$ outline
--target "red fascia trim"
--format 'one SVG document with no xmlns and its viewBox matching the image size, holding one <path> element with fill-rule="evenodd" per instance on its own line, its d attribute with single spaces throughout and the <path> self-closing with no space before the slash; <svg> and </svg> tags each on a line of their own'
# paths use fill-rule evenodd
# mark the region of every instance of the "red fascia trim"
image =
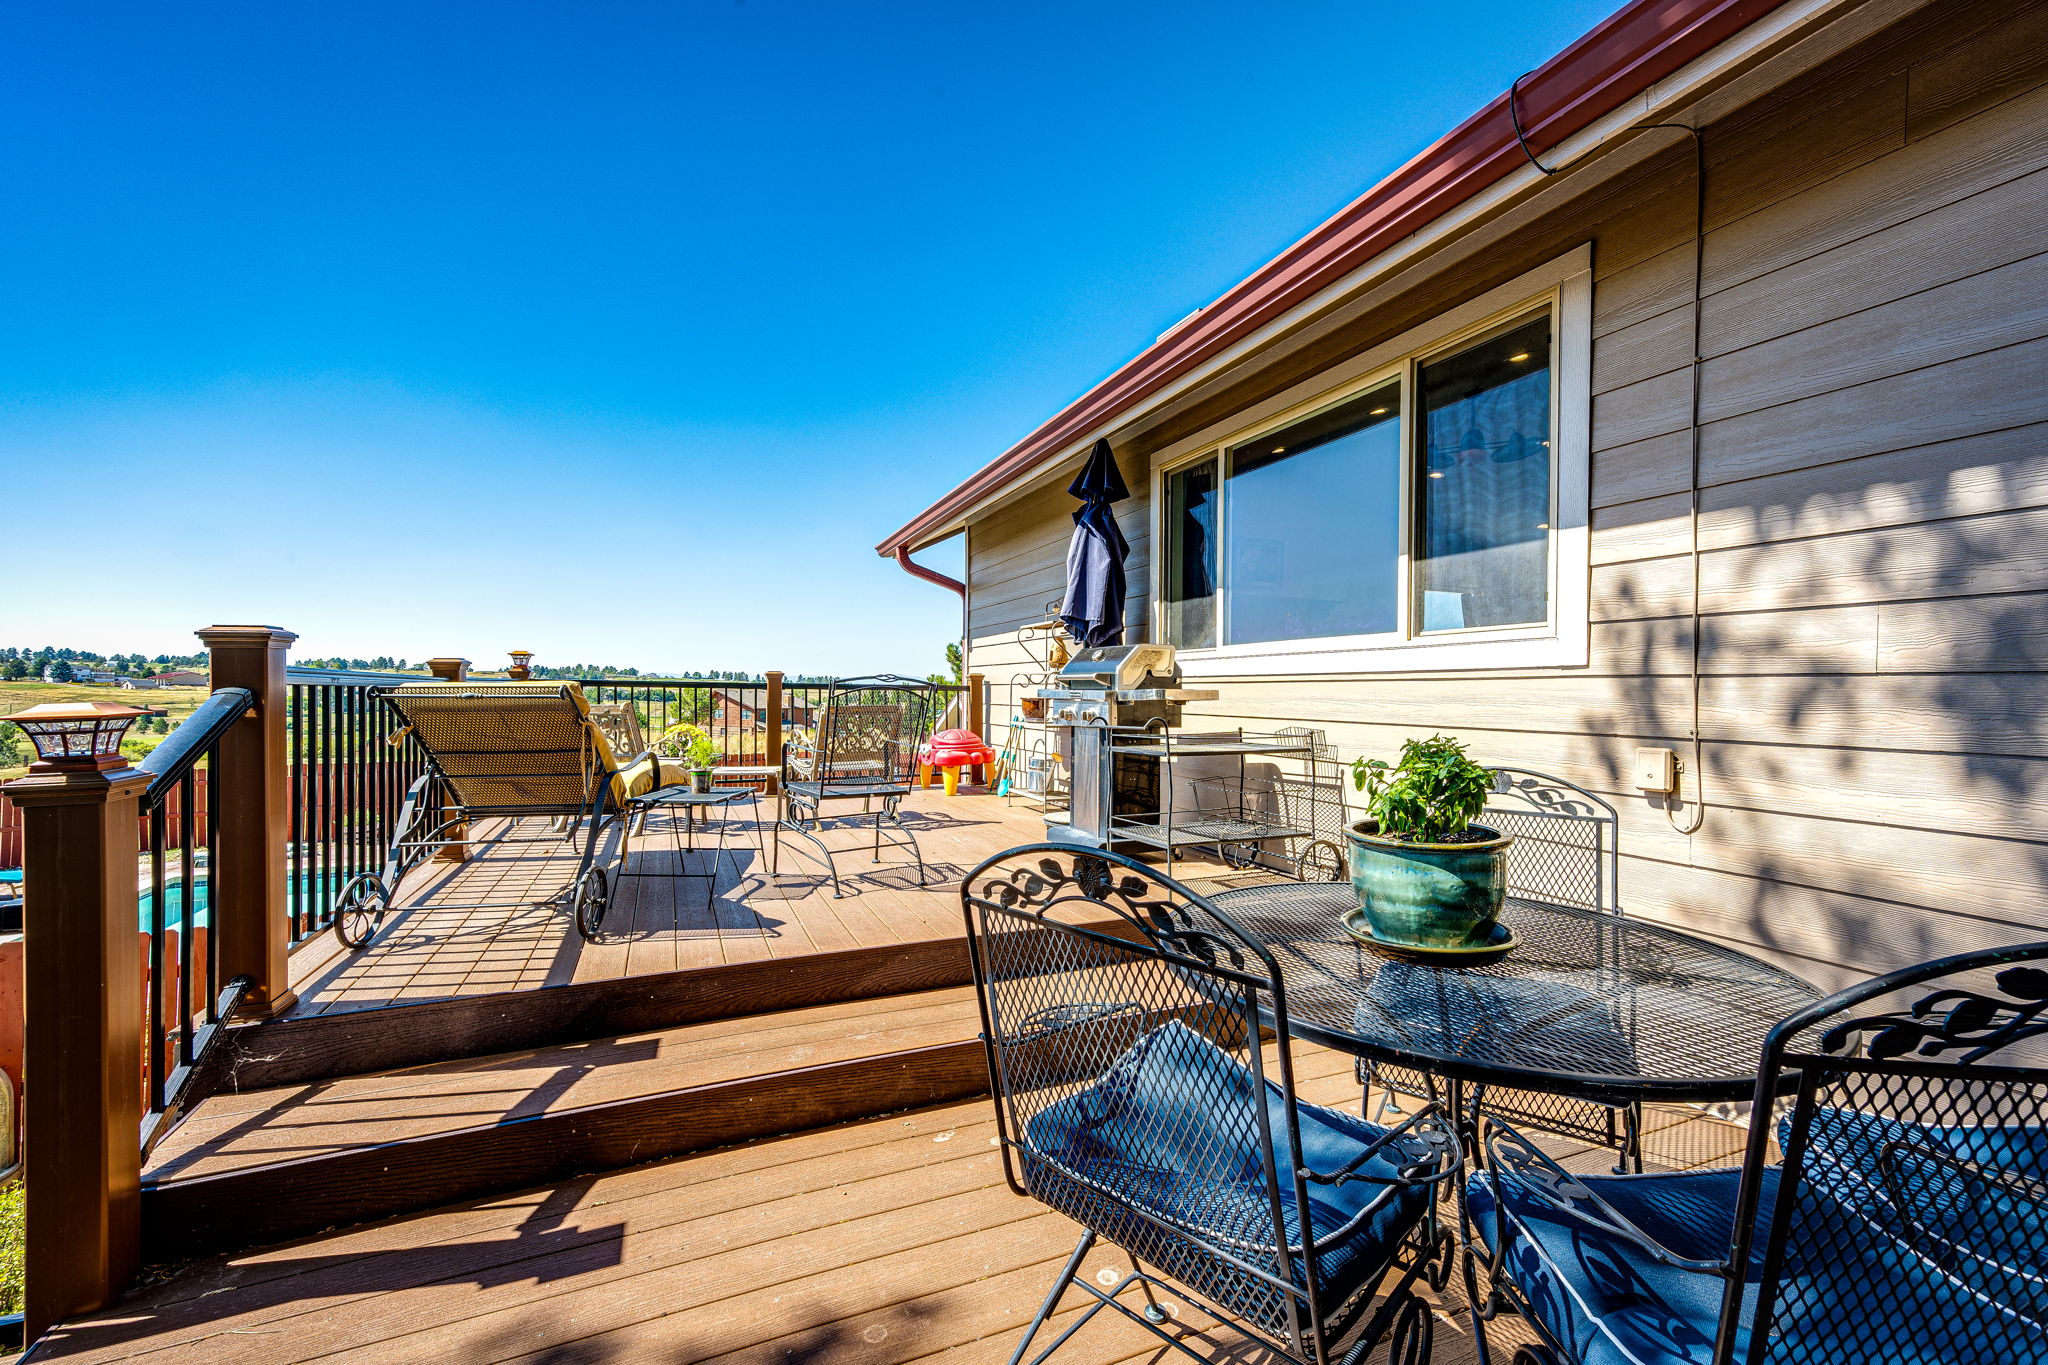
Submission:
<svg viewBox="0 0 2048 1365">
<path fill-rule="evenodd" d="M 1374 257 L 1525 165 L 1505 93 L 1184 324 L 1141 354 L 876 546 L 882 556 L 896 555 L 998 488 L 1152 396 Z M 1553 147 L 1784 4 L 1786 0 L 1634 0 L 1521 81 L 1515 102 L 1530 146 L 1539 153 Z"/>
<path fill-rule="evenodd" d="M 911 552 L 906 545 L 898 544 L 893 549 L 893 556 L 904 571 L 922 580 L 953 590 L 964 598 L 966 594 L 966 585 L 958 580 L 913 562 L 910 557 Z"/>
</svg>

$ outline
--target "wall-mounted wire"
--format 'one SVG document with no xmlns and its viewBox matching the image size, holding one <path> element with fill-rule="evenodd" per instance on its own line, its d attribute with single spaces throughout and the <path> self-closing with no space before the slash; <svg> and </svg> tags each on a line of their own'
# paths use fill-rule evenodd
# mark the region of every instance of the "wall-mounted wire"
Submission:
<svg viewBox="0 0 2048 1365">
<path fill-rule="evenodd" d="M 1702 695 L 1702 641 L 1700 523 L 1701 487 L 1701 442 L 1704 242 L 1706 217 L 1704 136 L 1699 128 L 1685 123 L 1661 122 L 1632 125 L 1631 131 L 1671 130 L 1686 133 L 1692 142 L 1694 165 L 1694 216 L 1690 366 L 1688 518 L 1691 583 L 1690 618 L 1690 762 L 1683 766 L 1693 785 L 1693 811 L 1688 823 L 1671 822 L 1678 832 L 1690 835 L 1703 827 L 1707 809 L 1704 786 L 1703 741 L 1701 735 Z M 1544 165 L 1530 145 L 1519 111 L 1519 85 L 1531 73 L 1525 72 L 1511 83 L 1507 107 L 1518 144 L 1529 164 L 1544 176 L 1558 175 L 1591 155 L 1598 146 L 1559 166 Z"/>
<path fill-rule="evenodd" d="M 1707 811 L 1701 726 L 1702 702 L 1702 641 L 1700 519 L 1701 505 L 1701 420 L 1703 368 L 1703 275 L 1706 214 L 1704 136 L 1699 128 L 1684 123 L 1664 122 L 1634 125 L 1637 130 L 1672 130 L 1688 134 L 1693 147 L 1695 204 L 1693 245 L 1690 374 L 1688 520 L 1691 581 L 1690 608 L 1690 774 L 1693 791 L 1693 813 L 1688 823 L 1671 822 L 1681 834 L 1695 834 L 1703 825 Z"/>
</svg>

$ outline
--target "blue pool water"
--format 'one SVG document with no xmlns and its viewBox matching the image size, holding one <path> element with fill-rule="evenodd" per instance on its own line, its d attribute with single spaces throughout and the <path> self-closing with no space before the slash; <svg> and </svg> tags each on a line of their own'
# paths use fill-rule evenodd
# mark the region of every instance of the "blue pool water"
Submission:
<svg viewBox="0 0 2048 1365">
<path fill-rule="evenodd" d="M 347 879 L 336 873 L 304 873 L 292 878 L 288 909 L 301 909 L 317 914 L 324 912 L 334 893 Z M 167 875 L 164 915 L 167 927 L 175 927 L 181 922 L 183 887 L 176 875 Z M 208 925 L 208 885 L 204 869 L 195 872 L 193 881 L 194 921 L 196 925 Z M 148 930 L 154 907 L 152 894 L 145 890 L 139 896 L 139 927 Z"/>
</svg>

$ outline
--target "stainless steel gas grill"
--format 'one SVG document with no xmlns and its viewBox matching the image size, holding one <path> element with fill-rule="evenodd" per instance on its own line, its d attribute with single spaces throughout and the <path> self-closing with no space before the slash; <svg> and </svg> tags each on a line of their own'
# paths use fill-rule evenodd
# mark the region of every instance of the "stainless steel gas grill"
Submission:
<svg viewBox="0 0 2048 1365">
<path fill-rule="evenodd" d="M 1089 648 L 1079 651 L 1056 677 L 1060 685 L 1037 693 L 1045 702 L 1047 725 L 1068 728 L 1071 738 L 1063 748 L 1071 761 L 1070 808 L 1067 821 L 1048 820 L 1048 838 L 1094 848 L 1110 848 L 1115 817 L 1158 810 L 1160 771 L 1157 758 L 1119 754 L 1119 741 L 1161 734 L 1179 725 L 1186 702 L 1218 699 L 1216 690 L 1183 688 L 1173 647 L 1157 644 Z"/>
</svg>

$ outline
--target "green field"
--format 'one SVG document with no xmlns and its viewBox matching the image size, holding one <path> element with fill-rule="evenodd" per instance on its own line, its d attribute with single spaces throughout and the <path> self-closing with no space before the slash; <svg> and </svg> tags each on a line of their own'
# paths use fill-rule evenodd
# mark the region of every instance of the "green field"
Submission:
<svg viewBox="0 0 2048 1365">
<path fill-rule="evenodd" d="M 64 684 L 19 681 L 0 683 L 0 718 L 45 702 L 74 701 L 116 701 L 140 707 L 162 708 L 173 726 L 191 714 L 210 695 L 207 687 L 178 687 L 149 690 L 128 690 L 110 685 Z M 123 750 L 135 759 L 145 755 L 168 735 L 153 733 L 144 735 L 131 732 Z M 13 779 L 25 773 L 28 750 L 25 739 L 21 741 L 24 757 L 12 766 L 0 758 L 0 782 Z M 18 732 L 9 727 L 7 733 L 18 738 Z"/>
</svg>

